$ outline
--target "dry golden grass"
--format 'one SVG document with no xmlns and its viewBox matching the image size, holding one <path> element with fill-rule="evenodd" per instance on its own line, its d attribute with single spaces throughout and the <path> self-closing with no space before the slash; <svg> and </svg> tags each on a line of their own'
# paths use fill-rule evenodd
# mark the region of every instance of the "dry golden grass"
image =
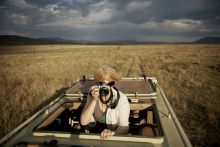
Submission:
<svg viewBox="0 0 220 147">
<path fill-rule="evenodd" d="M 10 131 L 35 112 L 59 90 L 63 87 L 70 86 L 72 81 L 76 80 L 84 75 L 91 78 L 95 69 L 102 64 L 107 64 L 113 66 L 117 71 L 121 72 L 124 77 L 134 77 L 144 75 L 156 77 L 171 103 L 182 125 L 194 146 L 214 146 L 219 145 L 220 135 L 220 128 L 219 124 L 220 120 L 220 87 L 220 45 L 112 45 L 108 46 L 94 45 L 38 45 L 34 46 L 0 46 L 0 115 L 0 138 Z"/>
</svg>

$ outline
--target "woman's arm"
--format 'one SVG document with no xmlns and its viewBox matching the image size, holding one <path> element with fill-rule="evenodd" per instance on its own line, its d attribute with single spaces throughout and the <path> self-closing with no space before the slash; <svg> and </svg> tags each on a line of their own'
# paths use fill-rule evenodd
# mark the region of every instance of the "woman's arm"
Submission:
<svg viewBox="0 0 220 147">
<path fill-rule="evenodd" d="M 123 100 L 120 106 L 119 107 L 119 125 L 115 132 L 116 135 L 124 135 L 128 134 L 129 128 L 129 121 L 130 109 L 130 105 L 126 96 L 122 94 L 121 99 L 123 96 Z"/>
<path fill-rule="evenodd" d="M 97 87 L 96 86 L 92 86 L 94 87 L 91 87 L 91 97 L 89 100 L 87 97 L 87 103 L 82 112 L 80 119 L 81 125 L 85 125 L 89 124 L 92 116 L 94 112 L 95 107 L 99 97 L 99 91 Z"/>
<path fill-rule="evenodd" d="M 117 126 L 119 127 L 115 130 L 117 131 L 113 131 L 115 132 L 115 135 L 127 135 L 129 131 L 129 126 Z"/>
</svg>

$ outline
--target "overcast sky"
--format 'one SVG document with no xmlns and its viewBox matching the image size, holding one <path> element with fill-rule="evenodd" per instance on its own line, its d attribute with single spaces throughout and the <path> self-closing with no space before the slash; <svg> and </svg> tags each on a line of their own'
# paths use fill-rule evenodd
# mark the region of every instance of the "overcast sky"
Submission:
<svg viewBox="0 0 220 147">
<path fill-rule="evenodd" d="M 79 40 L 105 41 L 124 40 L 151 41 L 166 41 L 170 42 L 183 41 L 193 41 L 200 38 L 208 36 L 220 37 L 220 0 L 135 0 L 54 0 L 0 0 L 0 34 L 6 34 L 21 35 L 31 37 L 58 37 L 66 39 Z"/>
</svg>

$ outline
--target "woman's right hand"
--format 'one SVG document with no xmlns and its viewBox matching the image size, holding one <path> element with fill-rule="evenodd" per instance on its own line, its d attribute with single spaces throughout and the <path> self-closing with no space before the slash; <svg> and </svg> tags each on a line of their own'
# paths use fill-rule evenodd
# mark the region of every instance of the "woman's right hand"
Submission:
<svg viewBox="0 0 220 147">
<path fill-rule="evenodd" d="M 87 102 L 86 105 L 83 110 L 81 114 L 80 121 L 81 125 L 83 125 L 84 126 L 89 124 L 91 120 L 91 118 L 93 115 L 93 113 L 94 111 L 99 98 L 99 88 L 96 86 L 92 86 L 90 89 L 90 93 L 89 95 L 91 96 L 91 100 L 90 98 L 88 102 L 87 100 L 88 104 Z"/>
<path fill-rule="evenodd" d="M 99 98 L 99 88 L 96 86 L 92 86 L 90 89 L 91 95 L 94 101 L 95 100 L 97 102 Z"/>
</svg>

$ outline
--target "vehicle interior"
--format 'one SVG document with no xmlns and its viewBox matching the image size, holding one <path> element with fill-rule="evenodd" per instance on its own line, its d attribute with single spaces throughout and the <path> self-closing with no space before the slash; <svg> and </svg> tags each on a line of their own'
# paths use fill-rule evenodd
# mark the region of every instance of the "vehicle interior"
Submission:
<svg viewBox="0 0 220 147">
<path fill-rule="evenodd" d="M 80 133 L 84 133 L 85 131 L 83 127 L 80 123 L 80 117 L 82 110 L 84 106 L 80 103 L 74 102 L 69 102 L 64 104 L 58 109 L 49 117 L 40 124 L 35 130 L 35 132 L 38 131 L 43 132 L 41 131 L 63 132 Z M 131 104 L 130 106 L 131 108 L 129 120 L 130 124 L 129 125 L 129 135 L 134 135 L 153 136 L 161 136 L 160 132 L 159 119 L 155 111 L 155 104 L 150 105 L 146 105 L 146 103 L 142 104 Z M 93 133 L 102 133 L 100 132 L 90 132 Z"/>
</svg>

